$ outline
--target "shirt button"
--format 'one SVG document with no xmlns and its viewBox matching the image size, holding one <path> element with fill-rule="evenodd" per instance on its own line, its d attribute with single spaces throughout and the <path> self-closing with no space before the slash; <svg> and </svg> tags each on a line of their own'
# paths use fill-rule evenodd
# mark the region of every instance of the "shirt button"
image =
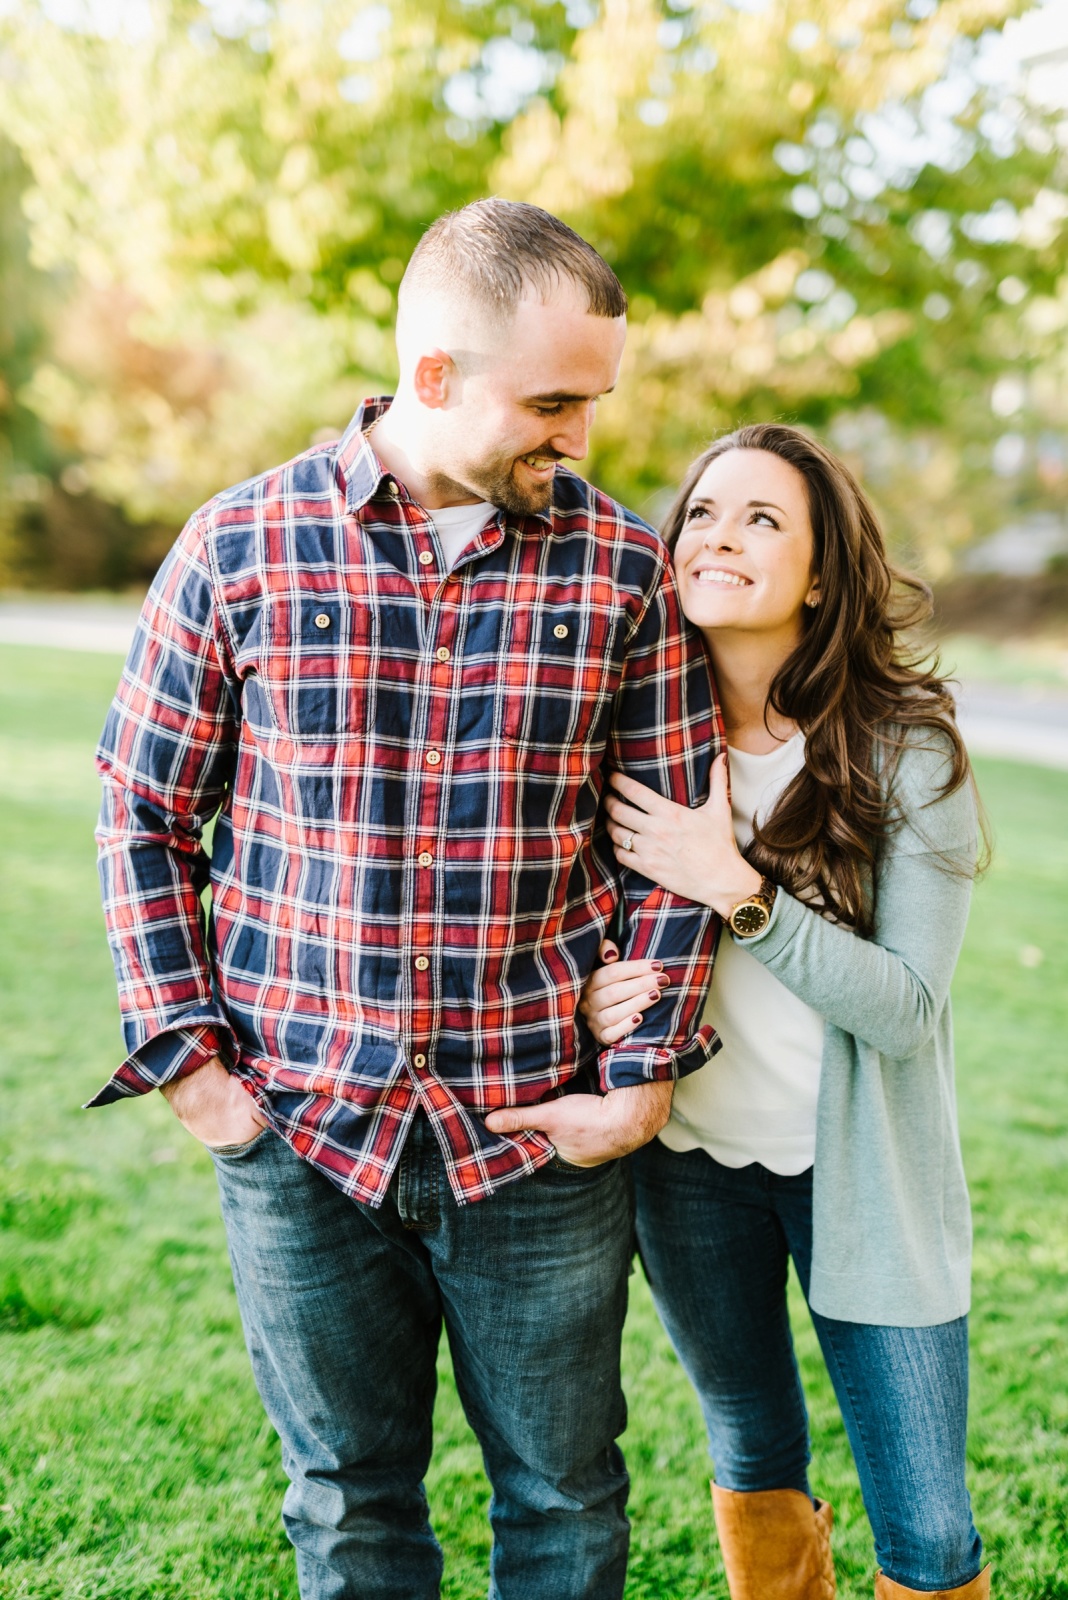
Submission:
<svg viewBox="0 0 1068 1600">
<path fill-rule="evenodd" d="M 429 867 L 433 862 L 433 856 L 431 852 L 427 851 L 422 851 L 417 858 L 418 864 L 422 867 Z"/>
<path fill-rule="evenodd" d="M 429 959 L 422 955 L 415 958 L 414 964 L 416 969 L 421 972 L 425 971 L 430 967 Z"/>
<path fill-rule="evenodd" d="M 414 1067 L 418 1069 L 424 1068 L 426 1065 L 426 1056 L 423 1054 L 415 1054 L 412 1059 Z"/>
<path fill-rule="evenodd" d="M 386 486 L 388 492 L 391 496 L 396 497 L 399 495 L 399 491 L 397 483 L 393 480 L 389 479 Z"/>
<path fill-rule="evenodd" d="M 325 613 L 320 613 L 315 616 L 314 623 L 317 629 L 324 630 L 331 626 L 331 619 L 329 615 Z"/>
<path fill-rule="evenodd" d="M 563 624 L 557 624 L 553 630 L 554 636 L 558 639 L 563 639 L 568 636 L 569 630 L 567 626 Z"/>
<path fill-rule="evenodd" d="M 451 654 L 450 650 L 446 647 L 439 647 L 435 653 L 436 658 L 439 663 L 444 663 L 449 661 Z"/>
<path fill-rule="evenodd" d="M 439 751 L 432 749 L 426 753 L 426 764 L 433 766 L 440 764 L 442 758 Z"/>
<path fill-rule="evenodd" d="M 433 553 L 429 550 L 425 550 L 419 553 L 418 559 L 420 563 L 425 566 L 429 566 L 433 562 L 434 558 Z"/>
</svg>

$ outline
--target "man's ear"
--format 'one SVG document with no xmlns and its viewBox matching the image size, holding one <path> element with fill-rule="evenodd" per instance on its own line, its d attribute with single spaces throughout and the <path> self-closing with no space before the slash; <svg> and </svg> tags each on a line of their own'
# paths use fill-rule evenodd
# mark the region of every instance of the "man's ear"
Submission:
<svg viewBox="0 0 1068 1600">
<path fill-rule="evenodd" d="M 430 409 L 444 409 L 448 403 L 450 386 L 454 386 L 459 376 L 454 362 L 448 353 L 437 347 L 420 356 L 415 366 L 413 377 L 414 392 L 419 402 Z"/>
</svg>

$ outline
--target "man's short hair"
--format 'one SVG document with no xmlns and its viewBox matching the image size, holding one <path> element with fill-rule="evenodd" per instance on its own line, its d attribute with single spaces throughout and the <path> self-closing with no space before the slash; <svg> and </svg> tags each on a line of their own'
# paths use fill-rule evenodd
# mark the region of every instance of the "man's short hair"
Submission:
<svg viewBox="0 0 1068 1600">
<path fill-rule="evenodd" d="M 439 217 L 422 237 L 409 262 L 400 287 L 400 303 L 412 292 L 432 293 L 446 286 L 466 293 L 485 313 L 507 321 L 525 295 L 550 296 L 563 280 L 570 280 L 585 291 L 590 314 L 614 319 L 627 313 L 627 297 L 614 272 L 593 247 L 553 214 L 531 204 L 490 197 Z"/>
</svg>

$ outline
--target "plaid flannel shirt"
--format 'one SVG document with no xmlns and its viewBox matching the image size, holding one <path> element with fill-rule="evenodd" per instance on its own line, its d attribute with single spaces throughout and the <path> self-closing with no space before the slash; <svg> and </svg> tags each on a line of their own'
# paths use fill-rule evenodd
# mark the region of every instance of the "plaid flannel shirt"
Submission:
<svg viewBox="0 0 1068 1600">
<path fill-rule="evenodd" d="M 616 866 L 599 802 L 612 766 L 688 805 L 702 798 L 722 736 L 701 641 L 681 617 L 666 550 L 651 529 L 575 475 L 559 468 L 549 514 L 494 518 L 448 574 L 430 515 L 383 469 L 363 431 L 389 405 L 382 399 L 361 407 L 344 438 L 219 495 L 191 518 L 148 595 L 97 756 L 104 792 L 98 837 L 105 908 L 129 1055 L 91 1105 L 145 1092 L 193 1071 L 217 1053 L 253 1095 L 274 1129 L 349 1196 L 376 1205 L 383 1198 L 417 1107 L 430 1114 L 457 1202 L 476 1201 L 552 1158 L 543 1134 L 493 1135 L 483 1122 L 488 1111 L 598 1084 L 604 1089 L 678 1077 L 703 1065 L 719 1045 L 707 1027 L 689 1036 L 710 975 L 715 917 Z M 629 1039 L 599 1054 L 575 1007 L 622 893 L 626 956 L 660 958 L 671 983 Z M 215 818 L 209 857 L 203 832 Z"/>
</svg>

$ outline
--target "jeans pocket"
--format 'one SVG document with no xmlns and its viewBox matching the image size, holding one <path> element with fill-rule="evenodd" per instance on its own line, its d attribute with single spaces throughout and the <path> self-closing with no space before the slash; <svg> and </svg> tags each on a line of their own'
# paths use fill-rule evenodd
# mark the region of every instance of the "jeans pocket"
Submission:
<svg viewBox="0 0 1068 1600">
<path fill-rule="evenodd" d="M 617 1166 L 616 1158 L 590 1166 L 581 1166 L 567 1161 L 555 1151 L 552 1158 L 541 1171 L 556 1174 L 569 1181 L 592 1180 L 603 1176 Z"/>
<path fill-rule="evenodd" d="M 216 1159 L 242 1159 L 261 1147 L 272 1130 L 266 1126 L 250 1140 L 241 1143 L 218 1146 L 205 1146 L 211 1156 Z"/>
</svg>

